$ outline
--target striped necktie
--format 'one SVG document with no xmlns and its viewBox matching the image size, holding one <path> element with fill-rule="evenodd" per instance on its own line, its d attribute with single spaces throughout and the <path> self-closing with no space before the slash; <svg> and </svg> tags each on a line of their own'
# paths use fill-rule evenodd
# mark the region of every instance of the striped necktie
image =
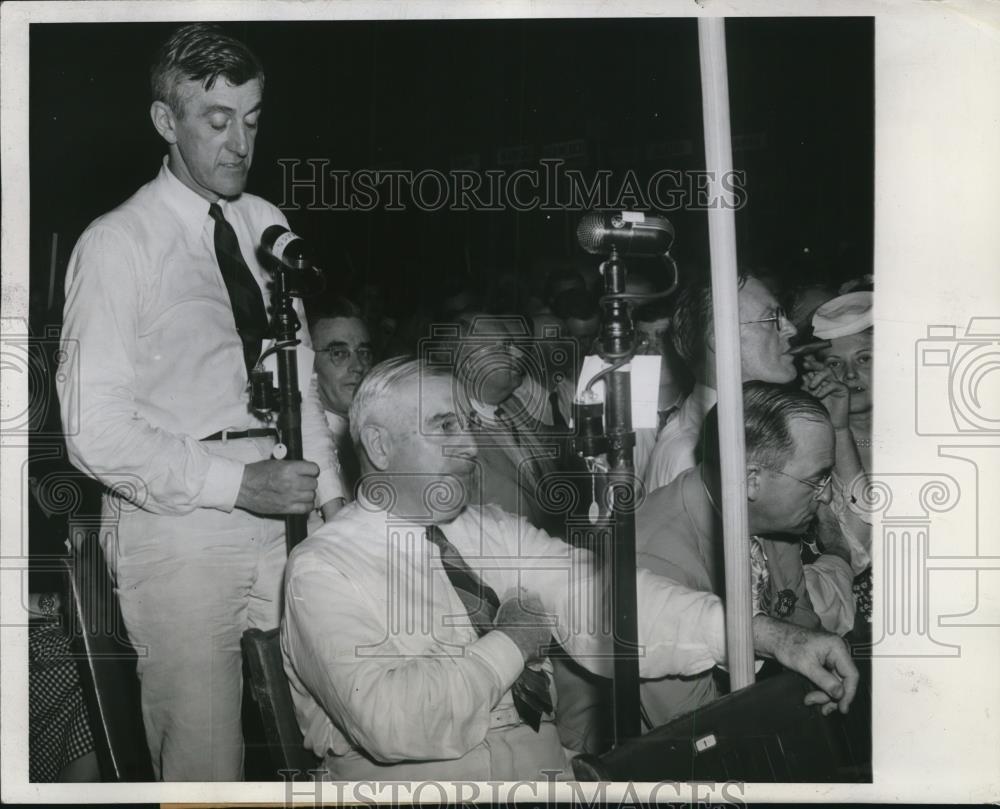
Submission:
<svg viewBox="0 0 1000 809">
<path fill-rule="evenodd" d="M 480 637 L 494 629 L 494 620 L 500 605 L 496 592 L 479 578 L 437 525 L 431 524 L 426 529 L 427 538 L 439 548 L 444 569 L 467 611 L 473 626 Z M 515 707 L 522 720 L 538 732 L 542 713 L 552 713 L 553 707 L 549 691 L 549 678 L 547 673 L 524 667 L 511 689 Z"/>
</svg>

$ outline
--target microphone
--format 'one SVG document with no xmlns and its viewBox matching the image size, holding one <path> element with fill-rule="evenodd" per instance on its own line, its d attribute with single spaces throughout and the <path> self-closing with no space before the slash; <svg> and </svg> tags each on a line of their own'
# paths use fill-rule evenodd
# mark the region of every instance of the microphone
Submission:
<svg viewBox="0 0 1000 809">
<path fill-rule="evenodd" d="M 592 254 L 605 254 L 616 248 L 619 254 L 635 256 L 661 256 L 667 253 L 674 239 L 675 233 L 673 226 L 666 218 L 658 215 L 628 211 L 589 212 L 581 220 L 577 229 L 577 239 L 582 249 Z"/>
<path fill-rule="evenodd" d="M 261 238 L 261 248 L 265 254 L 281 264 L 292 269 L 304 270 L 312 269 L 313 265 L 311 254 L 305 241 L 282 225 L 275 224 L 265 228 Z"/>
<path fill-rule="evenodd" d="M 260 251 L 268 258 L 287 269 L 297 271 L 292 273 L 286 273 L 291 294 L 300 297 L 309 297 L 320 293 L 325 289 L 326 279 L 323 270 L 314 265 L 311 252 L 305 240 L 281 225 L 275 224 L 266 228 L 261 236 Z"/>
</svg>

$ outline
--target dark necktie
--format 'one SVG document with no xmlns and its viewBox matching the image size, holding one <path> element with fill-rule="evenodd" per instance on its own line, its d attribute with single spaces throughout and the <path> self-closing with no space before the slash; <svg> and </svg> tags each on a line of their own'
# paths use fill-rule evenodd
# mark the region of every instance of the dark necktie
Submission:
<svg viewBox="0 0 1000 809">
<path fill-rule="evenodd" d="M 219 204 L 211 203 L 209 213 L 215 222 L 214 241 L 217 260 L 230 298 L 237 331 L 242 341 L 245 364 L 248 374 L 255 365 L 260 354 L 263 340 L 269 331 L 267 316 L 260 288 L 242 255 L 236 234 L 232 226 L 225 218 Z"/>
<path fill-rule="evenodd" d="M 567 421 L 561 412 L 559 405 L 559 396 L 557 390 L 552 390 L 549 395 L 549 400 L 551 407 L 553 426 L 561 430 L 566 430 L 568 427 Z"/>
<path fill-rule="evenodd" d="M 466 608 L 473 626 L 480 637 L 494 629 L 494 621 L 500 602 L 494 590 L 483 582 L 467 564 L 457 549 L 450 542 L 438 526 L 432 524 L 426 528 L 427 538 L 439 548 L 443 567 L 450 581 Z M 543 671 L 538 671 L 525 667 L 511 689 L 515 707 L 522 720 L 538 732 L 542 713 L 552 713 L 553 708 L 549 691 L 549 676 Z"/>
<path fill-rule="evenodd" d="M 519 466 L 527 471 L 529 477 L 528 486 L 536 487 L 546 471 L 545 462 L 540 456 L 539 449 L 533 440 L 531 425 L 526 423 L 522 412 L 522 418 L 498 405 L 495 410 L 495 419 L 500 429 L 512 438 L 518 449 L 519 455 Z M 522 426 L 527 426 L 528 430 L 520 430 L 518 424 L 519 420 Z M 536 431 L 539 425 L 535 422 Z"/>
</svg>

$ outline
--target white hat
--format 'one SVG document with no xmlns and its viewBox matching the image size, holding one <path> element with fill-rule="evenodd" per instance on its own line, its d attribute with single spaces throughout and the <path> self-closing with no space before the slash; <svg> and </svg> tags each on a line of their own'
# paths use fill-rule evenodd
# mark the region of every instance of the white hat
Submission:
<svg viewBox="0 0 1000 809">
<path fill-rule="evenodd" d="M 827 302 L 818 308 L 812 317 L 813 333 L 816 338 L 827 340 L 859 333 L 873 326 L 873 293 L 869 291 L 859 291 L 842 295 Z"/>
</svg>

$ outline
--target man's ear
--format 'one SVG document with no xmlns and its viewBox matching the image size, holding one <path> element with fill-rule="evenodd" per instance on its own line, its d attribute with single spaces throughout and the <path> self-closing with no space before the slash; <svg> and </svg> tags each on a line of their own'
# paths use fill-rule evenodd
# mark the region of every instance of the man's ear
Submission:
<svg viewBox="0 0 1000 809">
<path fill-rule="evenodd" d="M 150 110 L 150 114 L 152 122 L 159 135 L 171 146 L 177 142 L 176 127 L 176 119 L 173 111 L 167 103 L 157 100 L 152 103 Z"/>
<path fill-rule="evenodd" d="M 753 463 L 749 463 L 746 468 L 747 474 L 746 480 L 747 494 L 747 500 L 753 502 L 760 496 L 761 488 L 763 484 L 761 478 L 762 468 L 759 464 Z"/>
<path fill-rule="evenodd" d="M 391 449 L 391 436 L 388 430 L 378 425 L 370 424 L 362 428 L 359 436 L 361 445 L 373 467 L 380 472 L 388 468 Z"/>
</svg>

